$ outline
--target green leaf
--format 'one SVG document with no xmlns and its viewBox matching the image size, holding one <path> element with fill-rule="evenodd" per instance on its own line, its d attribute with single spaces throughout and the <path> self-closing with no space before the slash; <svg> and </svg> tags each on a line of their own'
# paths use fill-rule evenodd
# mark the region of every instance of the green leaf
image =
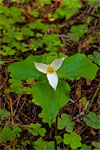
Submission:
<svg viewBox="0 0 100 150">
<path fill-rule="evenodd" d="M 71 132 L 71 134 L 64 134 L 64 144 L 69 145 L 70 143 L 70 147 L 73 149 L 78 149 L 76 148 L 81 147 L 81 143 L 80 140 L 81 142 L 81 137 L 74 132 Z"/>
<path fill-rule="evenodd" d="M 15 18 L 21 16 L 21 15 L 24 10 L 25 9 L 19 8 L 15 7 L 17 6 L 13 6 L 9 8 L 8 7 L 4 7 L 4 11 L 6 12 L 4 12 L 6 16 L 13 17 Z"/>
<path fill-rule="evenodd" d="M 30 129 L 27 131 L 35 136 L 37 136 L 39 133 L 41 136 L 45 136 L 46 129 L 45 128 L 41 128 L 41 124 L 38 123 L 34 124 L 32 122 L 31 127 L 34 129 Z"/>
<path fill-rule="evenodd" d="M 56 10 L 56 13 L 52 16 L 55 18 L 62 18 L 66 17 L 66 19 L 70 18 L 72 16 L 77 13 L 78 13 L 79 9 L 80 7 L 81 9 L 82 4 L 80 0 L 63 0 L 62 3 L 62 7 L 58 7 Z"/>
<path fill-rule="evenodd" d="M 9 126 L 5 125 L 4 127 L 0 132 L 0 141 L 6 143 L 4 142 L 9 141 L 13 139 L 13 138 L 12 134 L 13 136 L 11 128 Z"/>
<path fill-rule="evenodd" d="M 20 133 L 21 131 L 21 127 L 20 129 L 17 125 L 13 125 L 12 128 L 13 136 L 16 137 L 20 137 L 19 131 Z"/>
<path fill-rule="evenodd" d="M 45 35 L 43 38 L 43 42 L 46 46 L 46 50 L 49 51 L 57 51 L 57 49 L 58 51 L 57 46 L 62 46 L 63 44 L 62 45 L 60 38 L 59 40 L 59 35 L 57 34 L 48 34 L 50 35 Z"/>
<path fill-rule="evenodd" d="M 3 119 L 10 115 L 10 112 L 8 110 L 4 109 L 0 109 L 0 116 L 1 120 L 5 120 Z"/>
<path fill-rule="evenodd" d="M 39 30 L 37 31 L 42 30 L 44 32 L 46 32 L 48 30 L 49 26 L 47 23 L 47 25 L 43 23 L 38 19 L 32 23 L 30 23 L 28 24 L 29 28 Z"/>
<path fill-rule="evenodd" d="M 58 70 L 65 71 L 63 72 L 67 73 L 67 77 L 65 78 L 70 79 L 74 79 L 74 80 L 79 78 L 82 77 L 87 78 L 91 80 L 93 80 L 95 77 L 98 70 L 99 69 L 97 65 L 93 64 L 84 54 L 76 54 L 74 55 L 69 57 L 65 59 L 60 69 Z"/>
<path fill-rule="evenodd" d="M 36 150 L 54 150 L 54 141 L 50 141 L 50 142 L 45 141 L 40 137 L 37 141 L 33 142 L 33 146 L 35 149 Z"/>
<path fill-rule="evenodd" d="M 57 140 L 57 144 L 60 144 L 62 141 L 62 137 L 60 136 L 55 136 L 56 140 Z"/>
<path fill-rule="evenodd" d="M 1 6 L 1 11 L 4 16 L 7 16 L 7 21 L 6 21 L 6 24 L 4 26 L 6 26 L 7 27 L 9 23 L 13 24 L 17 22 L 21 22 L 21 23 L 24 22 L 24 20 L 23 17 L 21 16 L 22 15 L 22 13 L 25 10 L 21 8 L 18 8 L 16 6 L 12 6 L 12 7 L 6 7 L 6 6 L 3 6 L 3 5 Z M 1 17 L 0 17 L 1 20 Z M 6 26 L 7 23 L 7 26 Z M 10 22 L 8 23 L 8 22 Z M 3 20 L 4 21 L 4 20 Z M 12 22 L 12 23 L 11 23 Z M 4 24 L 4 23 L 3 24 Z"/>
<path fill-rule="evenodd" d="M 43 36 L 44 35 L 40 33 L 36 33 L 35 37 L 37 37 L 38 38 Z"/>
<path fill-rule="evenodd" d="M 29 4 L 30 2 L 30 0 L 21 0 L 21 3 L 24 4 Z M 19 0 L 17 0 L 17 1 L 18 1 Z"/>
<path fill-rule="evenodd" d="M 45 136 L 45 132 L 46 132 L 45 128 L 40 128 L 39 132 L 40 136 Z"/>
<path fill-rule="evenodd" d="M 30 11 L 29 14 L 35 17 L 38 17 L 39 13 L 36 11 Z"/>
<path fill-rule="evenodd" d="M 6 88 L 5 93 L 9 93 L 14 92 L 19 95 L 21 95 L 23 92 L 23 88 L 22 81 L 14 79 L 15 78 L 13 78 L 9 80 L 10 85 L 11 84 L 9 89 L 7 89 Z"/>
<path fill-rule="evenodd" d="M 35 57 L 31 55 L 29 57 L 22 61 L 13 63 L 14 64 L 9 65 L 8 69 L 9 73 L 10 71 L 12 75 L 16 80 L 22 80 L 30 78 L 34 78 L 38 79 L 38 77 L 39 77 L 41 73 L 36 69 L 34 65 L 34 61 L 37 61 L 37 58 L 39 59 L 40 57 Z"/>
<path fill-rule="evenodd" d="M 25 94 L 32 94 L 32 88 L 26 87 L 24 85 L 23 90 L 25 92 L 27 93 Z"/>
<path fill-rule="evenodd" d="M 47 54 L 46 55 L 46 63 L 49 64 L 53 61 L 53 60 L 58 58 L 58 56 L 57 52 L 53 51 L 52 51 Z M 59 53 L 59 58 L 66 57 L 68 57 L 62 53 Z"/>
<path fill-rule="evenodd" d="M 100 142 L 92 142 L 92 145 L 96 148 L 93 150 L 99 150 L 100 148 Z"/>
<path fill-rule="evenodd" d="M 86 97 L 82 97 L 81 99 L 83 107 L 84 106 L 85 106 L 87 102 L 87 101 Z"/>
<path fill-rule="evenodd" d="M 18 46 L 18 50 L 19 49 L 23 52 L 29 51 L 27 50 L 29 49 L 25 47 L 27 47 L 27 44 L 23 43 L 22 42 L 20 46 L 17 45 L 15 46 Z"/>
<path fill-rule="evenodd" d="M 39 75 L 43 75 L 42 73 L 38 71 L 34 65 L 34 62 L 40 62 L 44 63 L 48 64 L 46 63 L 51 63 L 51 62 L 54 58 L 58 58 L 58 57 L 57 53 L 56 56 L 54 52 L 54 54 L 52 53 L 48 54 L 50 53 L 38 56 L 35 56 L 31 55 L 26 58 L 26 59 L 19 62 L 15 62 L 9 65 L 8 67 L 8 71 L 11 72 L 11 76 L 16 80 L 22 80 L 31 78 L 36 79 L 37 79 L 41 76 Z"/>
<path fill-rule="evenodd" d="M 67 114 L 64 114 L 64 112 L 61 116 L 61 118 L 58 118 L 58 129 L 61 129 L 59 130 L 66 128 L 64 129 L 68 132 L 72 132 L 73 130 L 74 124 L 76 123 L 72 122 L 72 116 Z"/>
<path fill-rule="evenodd" d="M 21 128 L 20 128 L 17 126 L 16 125 L 12 126 L 12 131 L 11 128 L 9 126 L 5 125 L 4 128 L 1 129 L 0 134 L 0 141 L 6 143 L 8 141 L 12 141 L 14 137 L 19 137 L 20 136 L 19 132 L 21 132 Z"/>
<path fill-rule="evenodd" d="M 65 6 L 74 7 L 77 8 L 75 7 L 80 8 L 82 4 L 80 1 L 81 0 L 75 0 L 77 1 L 71 0 L 66 0 L 68 1 L 64 0 L 63 0 L 62 4 Z M 70 6 L 70 5 L 71 5 L 72 6 Z"/>
<path fill-rule="evenodd" d="M 33 78 L 29 78 L 25 81 L 28 83 L 31 83 L 35 81 Z"/>
<path fill-rule="evenodd" d="M 14 36 L 14 38 L 18 40 L 19 41 L 21 41 L 23 38 L 22 32 L 16 32 Z"/>
<path fill-rule="evenodd" d="M 91 150 L 91 146 L 87 146 L 86 144 L 82 144 L 81 149 L 79 150 Z"/>
<path fill-rule="evenodd" d="M 71 39 L 76 41 L 77 43 L 79 41 L 80 37 L 81 37 L 86 33 L 88 32 L 88 26 L 85 24 L 81 24 L 83 25 L 72 26 L 70 30 L 71 33 L 68 33 L 68 37 Z"/>
<path fill-rule="evenodd" d="M 94 55 L 88 55 L 89 59 L 93 62 L 94 62 L 100 66 L 100 52 L 98 52 L 94 51 L 93 54 Z"/>
<path fill-rule="evenodd" d="M 3 50 L 1 50 L 0 54 L 4 55 L 5 56 L 10 55 L 14 55 L 15 54 L 15 50 L 14 50 L 7 46 L 4 45 L 2 46 Z"/>
<path fill-rule="evenodd" d="M 100 4 L 100 1 L 98 0 L 88 0 L 88 5 L 93 5 Z"/>
<path fill-rule="evenodd" d="M 22 27 L 24 28 L 21 28 L 22 33 L 26 38 L 30 36 L 33 36 L 34 34 L 34 32 L 30 29 L 26 27 Z"/>
<path fill-rule="evenodd" d="M 8 61 L 4 61 L 0 60 L 0 65 L 2 65 L 6 63 L 8 63 Z"/>
<path fill-rule="evenodd" d="M 88 114 L 88 116 L 83 118 L 83 119 L 86 123 L 87 125 L 93 128 L 98 129 L 100 128 L 100 115 L 97 115 L 93 112 L 92 112 Z"/>
<path fill-rule="evenodd" d="M 27 145 L 31 145 L 31 142 L 28 140 L 21 142 L 21 144 L 25 146 Z"/>
<path fill-rule="evenodd" d="M 36 41 L 32 39 L 30 39 L 31 43 L 30 44 L 32 48 L 36 51 L 37 49 L 38 48 L 43 46 L 43 41 L 42 40 Z"/>
<path fill-rule="evenodd" d="M 40 0 L 40 2 L 44 4 L 49 4 L 47 5 L 51 4 L 51 0 Z"/>
<path fill-rule="evenodd" d="M 49 125 L 51 126 L 52 123 L 54 118 L 55 118 L 58 113 L 63 106 L 68 103 L 70 97 L 69 96 L 70 88 L 68 84 L 64 81 L 59 81 L 58 87 L 57 87 L 56 91 L 50 86 L 47 80 L 44 81 L 38 82 L 32 87 L 33 94 L 33 98 L 34 97 L 37 104 L 41 106 L 43 110 L 42 111 L 41 115 L 40 113 L 40 117 L 44 118 L 43 119 L 43 121 L 48 122 Z"/>
</svg>

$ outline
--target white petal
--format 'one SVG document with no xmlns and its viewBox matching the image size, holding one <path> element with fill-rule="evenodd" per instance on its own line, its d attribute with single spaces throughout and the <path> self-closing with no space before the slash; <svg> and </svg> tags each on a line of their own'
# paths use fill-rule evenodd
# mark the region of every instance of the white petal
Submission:
<svg viewBox="0 0 100 150">
<path fill-rule="evenodd" d="M 47 71 L 48 65 L 41 63 L 34 62 L 34 64 L 37 69 L 38 70 L 43 73 L 47 73 Z"/>
<path fill-rule="evenodd" d="M 56 89 L 58 82 L 58 77 L 56 73 L 55 71 L 55 73 L 47 74 L 47 76 L 49 83 L 52 87 L 52 88 L 56 90 Z"/>
<path fill-rule="evenodd" d="M 50 64 L 55 70 L 55 71 L 59 69 L 61 66 L 65 58 L 58 58 L 60 59 L 56 59 Z"/>
</svg>

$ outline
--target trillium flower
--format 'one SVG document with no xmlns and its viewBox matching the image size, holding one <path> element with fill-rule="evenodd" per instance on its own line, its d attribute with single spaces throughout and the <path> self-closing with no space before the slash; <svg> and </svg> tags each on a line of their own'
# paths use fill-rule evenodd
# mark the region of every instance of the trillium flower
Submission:
<svg viewBox="0 0 100 150">
<path fill-rule="evenodd" d="M 47 80 L 48 78 L 49 83 L 55 91 L 58 83 L 58 77 L 56 72 L 61 66 L 65 58 L 59 58 L 61 59 L 57 59 L 53 60 L 51 64 L 49 65 L 41 63 L 34 62 L 35 66 L 37 69 L 39 71 L 46 74 L 47 76 Z"/>
</svg>

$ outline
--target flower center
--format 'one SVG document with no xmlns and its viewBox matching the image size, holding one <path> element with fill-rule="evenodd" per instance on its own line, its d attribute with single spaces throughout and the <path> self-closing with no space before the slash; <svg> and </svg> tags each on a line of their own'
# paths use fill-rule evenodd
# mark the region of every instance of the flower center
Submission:
<svg viewBox="0 0 100 150">
<path fill-rule="evenodd" d="M 50 66 L 48 66 L 47 73 L 47 74 L 55 72 L 55 70 Z"/>
</svg>

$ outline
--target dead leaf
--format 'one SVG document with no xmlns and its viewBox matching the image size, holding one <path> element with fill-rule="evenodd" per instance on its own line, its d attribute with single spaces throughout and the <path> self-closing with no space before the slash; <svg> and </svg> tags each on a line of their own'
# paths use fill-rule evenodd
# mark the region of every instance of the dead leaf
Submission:
<svg viewBox="0 0 100 150">
<path fill-rule="evenodd" d="M 83 47 L 84 48 L 87 48 L 92 41 L 96 39 L 96 37 L 94 37 L 92 38 L 83 40 L 82 43 L 79 44 L 78 51 L 79 53 L 82 52 Z"/>
<path fill-rule="evenodd" d="M 81 96 L 81 85 L 78 84 L 76 91 L 77 98 L 79 99 Z"/>
<path fill-rule="evenodd" d="M 91 81 L 88 79 L 86 79 L 86 82 L 87 86 L 91 85 Z"/>
</svg>

